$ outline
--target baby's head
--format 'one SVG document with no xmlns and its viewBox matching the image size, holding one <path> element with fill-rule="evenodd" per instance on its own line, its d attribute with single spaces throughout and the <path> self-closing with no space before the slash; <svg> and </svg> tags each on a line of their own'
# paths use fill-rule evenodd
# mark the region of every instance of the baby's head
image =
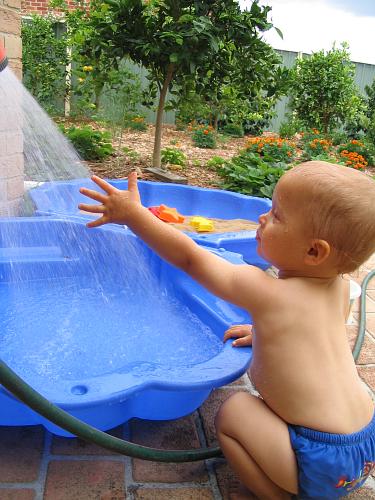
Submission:
<svg viewBox="0 0 375 500">
<path fill-rule="evenodd" d="M 338 273 L 349 273 L 355 270 L 375 252 L 375 181 L 359 171 L 343 166 L 321 161 L 309 161 L 296 166 L 286 173 L 280 180 L 280 184 L 289 183 L 300 205 L 300 209 L 306 222 L 306 230 L 312 238 L 324 240 L 328 243 L 337 257 L 335 264 Z"/>
</svg>

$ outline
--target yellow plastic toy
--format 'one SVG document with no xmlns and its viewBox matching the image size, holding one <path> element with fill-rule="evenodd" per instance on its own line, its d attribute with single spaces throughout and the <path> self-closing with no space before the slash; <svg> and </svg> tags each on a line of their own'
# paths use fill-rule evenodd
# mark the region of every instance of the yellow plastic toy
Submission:
<svg viewBox="0 0 375 500">
<path fill-rule="evenodd" d="M 214 226 L 213 222 L 203 217 L 199 216 L 195 216 L 190 220 L 190 224 L 196 231 L 201 232 L 209 232 L 214 230 Z"/>
</svg>

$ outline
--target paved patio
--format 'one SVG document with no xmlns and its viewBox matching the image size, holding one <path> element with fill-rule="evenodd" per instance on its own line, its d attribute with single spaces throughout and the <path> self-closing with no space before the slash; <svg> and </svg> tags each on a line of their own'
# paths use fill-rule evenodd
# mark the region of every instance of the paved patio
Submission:
<svg viewBox="0 0 375 500">
<path fill-rule="evenodd" d="M 224 459 L 215 459 L 204 462 L 181 464 L 164 464 L 133 459 L 109 452 L 77 439 L 60 438 L 52 435 L 40 426 L 32 427 L 0 427 L 0 500 L 194 500 L 226 500 L 228 496 L 228 482 L 232 475 Z M 202 407 L 191 415 L 177 421 L 167 422 L 148 422 L 136 420 L 113 430 L 111 434 L 148 446 L 174 449 L 195 448 L 216 444 L 213 420 L 220 403 L 235 391 L 251 391 L 252 387 L 247 374 L 231 385 L 215 390 Z M 364 343 L 358 362 L 358 372 L 369 390 L 375 397 L 375 277 L 370 283 L 367 293 L 367 330 Z M 371 477 L 363 488 L 346 498 L 352 499 L 375 500 L 375 478 Z M 353 277 L 359 284 L 368 271 L 375 268 L 375 256 Z M 354 306 L 354 324 L 347 327 L 349 338 L 353 344 L 356 334 L 359 303 Z"/>
</svg>

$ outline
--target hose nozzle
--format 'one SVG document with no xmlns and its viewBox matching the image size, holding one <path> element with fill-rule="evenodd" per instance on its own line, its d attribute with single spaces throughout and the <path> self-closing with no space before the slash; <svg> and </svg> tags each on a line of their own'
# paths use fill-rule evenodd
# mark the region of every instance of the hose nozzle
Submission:
<svg viewBox="0 0 375 500">
<path fill-rule="evenodd" d="M 0 45 L 0 72 L 4 70 L 7 66 L 8 64 L 8 60 L 6 55 L 5 48 Z"/>
</svg>

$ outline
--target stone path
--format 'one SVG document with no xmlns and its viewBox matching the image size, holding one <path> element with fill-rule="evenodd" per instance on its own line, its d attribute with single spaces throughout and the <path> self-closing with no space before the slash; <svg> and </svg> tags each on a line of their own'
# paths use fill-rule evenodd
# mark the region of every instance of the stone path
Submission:
<svg viewBox="0 0 375 500">
<path fill-rule="evenodd" d="M 80 440 L 57 437 L 47 432 L 40 426 L 32 427 L 0 427 L 0 500 L 217 500 L 228 500 L 228 483 L 231 475 L 224 459 L 215 459 L 202 462 L 183 464 L 165 464 L 138 460 L 111 453 Z M 147 422 L 135 419 L 111 432 L 115 436 L 125 438 L 144 445 L 163 448 L 192 448 L 216 444 L 214 428 L 214 417 L 222 401 L 235 391 L 253 389 L 247 374 L 233 384 L 214 391 L 201 408 L 193 414 L 177 421 L 167 422 Z M 375 277 L 368 287 L 366 308 L 367 330 L 358 363 L 358 371 L 369 391 L 375 396 Z M 375 500 L 375 480 L 372 476 L 363 488 L 346 498 L 352 499 Z M 356 335 L 359 303 L 353 309 L 354 324 L 347 327 L 349 338 L 353 344 Z M 359 284 L 368 271 L 375 268 L 375 256 L 353 277 Z"/>
</svg>

